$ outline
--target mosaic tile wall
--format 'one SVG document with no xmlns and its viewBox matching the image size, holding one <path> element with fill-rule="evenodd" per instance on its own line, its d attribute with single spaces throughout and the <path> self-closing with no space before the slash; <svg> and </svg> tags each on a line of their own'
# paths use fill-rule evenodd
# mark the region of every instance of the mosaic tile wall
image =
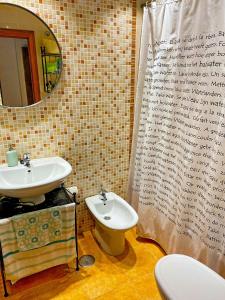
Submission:
<svg viewBox="0 0 225 300">
<path fill-rule="evenodd" d="M 25 7 L 37 14 L 48 24 L 55 34 L 62 48 L 64 63 L 64 68 L 61 80 L 57 88 L 48 99 L 34 107 L 19 109 L 1 109 L 0 118 L 0 162 L 5 163 L 5 154 L 10 143 L 14 144 L 19 153 L 30 152 L 32 158 L 52 156 L 60 156 L 68 160 L 73 168 L 73 172 L 66 182 L 67 186 L 78 185 L 80 205 L 78 212 L 79 217 L 78 221 L 80 232 L 89 229 L 93 222 L 84 204 L 84 198 L 97 193 L 102 183 L 105 188 L 113 191 L 125 198 L 126 193 L 129 163 L 129 152 L 131 137 L 131 125 L 134 90 L 134 54 L 135 0 L 71 0 L 67 1 L 55 0 L 19 0 L 6 2 L 17 4 Z"/>
</svg>

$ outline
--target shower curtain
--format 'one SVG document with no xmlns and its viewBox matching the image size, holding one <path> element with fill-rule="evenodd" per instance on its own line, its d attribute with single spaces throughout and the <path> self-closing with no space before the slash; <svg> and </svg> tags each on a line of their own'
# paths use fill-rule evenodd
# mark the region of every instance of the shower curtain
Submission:
<svg viewBox="0 0 225 300">
<path fill-rule="evenodd" d="M 171 1 L 155 1 L 148 7 L 144 8 L 144 15 L 141 42 L 139 71 L 135 109 L 135 121 L 129 183 L 129 198 L 139 215 L 138 234 L 143 237 L 154 239 L 164 248 L 167 253 L 181 253 L 189 255 L 205 263 L 220 274 L 225 276 L 225 0 L 193 0 Z"/>
</svg>

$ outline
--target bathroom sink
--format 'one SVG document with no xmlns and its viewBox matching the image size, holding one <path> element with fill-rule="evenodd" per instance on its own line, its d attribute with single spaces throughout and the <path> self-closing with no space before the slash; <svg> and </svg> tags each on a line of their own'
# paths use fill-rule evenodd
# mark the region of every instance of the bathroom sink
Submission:
<svg viewBox="0 0 225 300">
<path fill-rule="evenodd" d="M 58 157 L 51 157 L 47 158 L 35 159 L 30 161 L 30 168 L 19 163 L 17 167 L 9 167 L 5 165 L 0 165 L 0 194 L 10 197 L 22 198 L 23 202 L 32 202 L 36 204 L 43 202 L 43 194 L 44 194 L 60 186 L 60 184 L 64 182 L 65 178 L 71 173 L 72 169 L 71 165 L 66 161 L 62 158 Z M 34 200 L 35 196 L 37 201 Z"/>
</svg>

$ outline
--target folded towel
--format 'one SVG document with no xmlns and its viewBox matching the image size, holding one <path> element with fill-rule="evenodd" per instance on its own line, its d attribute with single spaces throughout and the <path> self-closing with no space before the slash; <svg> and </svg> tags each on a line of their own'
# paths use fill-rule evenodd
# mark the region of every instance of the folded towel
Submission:
<svg viewBox="0 0 225 300">
<path fill-rule="evenodd" d="M 13 224 L 12 217 L 3 219 L 0 220 L 0 240 L 2 245 L 3 257 L 4 262 L 6 279 L 14 283 L 20 279 L 54 266 L 62 264 L 68 264 L 76 257 L 75 238 L 75 203 L 72 203 L 54 207 L 55 210 L 59 210 L 60 212 L 62 222 L 61 235 L 61 239 L 53 241 L 42 247 L 33 249 L 28 251 L 19 251 L 18 238 L 15 232 L 15 223 Z M 36 212 L 32 212 L 16 216 L 17 217 L 23 219 L 23 216 L 28 215 L 34 216 Z M 52 210 L 52 208 L 48 208 L 37 212 Z"/>
<path fill-rule="evenodd" d="M 13 228 L 16 235 L 17 242 L 19 251 L 25 251 L 33 249 L 42 247 L 50 243 L 61 239 L 61 233 L 62 223 L 61 212 L 59 207 L 55 207 L 51 208 L 19 215 L 12 217 Z"/>
</svg>

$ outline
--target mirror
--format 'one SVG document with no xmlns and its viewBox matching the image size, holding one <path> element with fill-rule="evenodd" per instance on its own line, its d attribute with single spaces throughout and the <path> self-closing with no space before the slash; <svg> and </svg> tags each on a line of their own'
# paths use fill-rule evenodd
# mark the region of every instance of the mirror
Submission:
<svg viewBox="0 0 225 300">
<path fill-rule="evenodd" d="M 4 3 L 0 3 L 0 106 L 13 107 L 25 107 L 38 103 L 51 93 L 59 81 L 62 69 L 62 57 L 59 45 L 51 29 L 36 15 L 24 8 L 13 4 Z"/>
</svg>

